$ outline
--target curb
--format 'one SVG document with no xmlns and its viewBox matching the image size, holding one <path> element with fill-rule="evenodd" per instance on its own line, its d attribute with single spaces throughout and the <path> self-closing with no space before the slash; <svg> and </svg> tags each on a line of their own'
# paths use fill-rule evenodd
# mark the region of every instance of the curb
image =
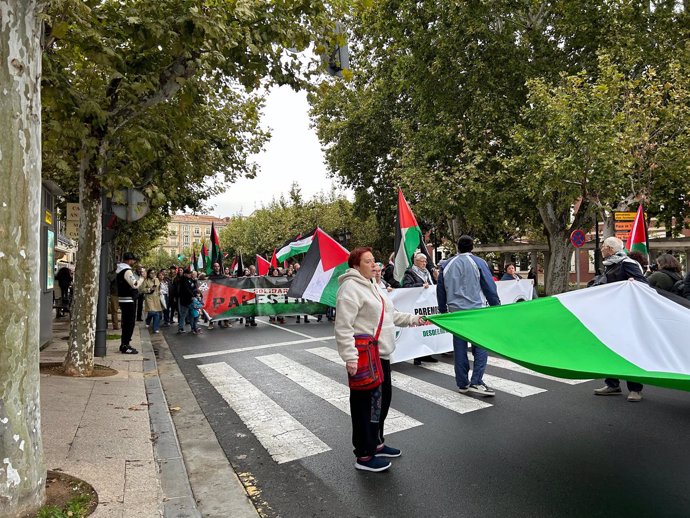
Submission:
<svg viewBox="0 0 690 518">
<path fill-rule="evenodd" d="M 171 352 L 163 333 L 156 335 L 153 341 L 158 353 L 158 372 L 163 389 L 168 399 L 181 410 L 172 417 L 185 460 L 188 476 L 199 510 L 205 518 L 259 518 L 261 515 L 227 457 L 199 404 L 188 382 Z"/>
<path fill-rule="evenodd" d="M 149 417 L 152 434 L 155 439 L 153 443 L 154 458 L 158 466 L 163 497 L 161 508 L 163 517 L 174 518 L 202 518 L 196 506 L 178 439 L 160 379 L 155 355 L 147 329 L 143 325 L 138 324 L 143 358 L 144 381 L 149 405 Z"/>
</svg>

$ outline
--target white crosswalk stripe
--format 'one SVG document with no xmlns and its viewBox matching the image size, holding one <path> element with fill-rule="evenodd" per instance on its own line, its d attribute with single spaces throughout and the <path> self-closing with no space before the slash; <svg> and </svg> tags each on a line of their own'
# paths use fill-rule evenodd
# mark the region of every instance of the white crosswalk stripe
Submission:
<svg viewBox="0 0 690 518">
<path fill-rule="evenodd" d="M 280 464 L 319 454 L 332 449 L 270 397 L 225 362 L 198 365 L 199 370 L 241 419 L 275 461 Z M 282 354 L 277 353 L 255 357 L 263 364 L 349 416 L 349 389 L 346 384 L 337 381 Z M 463 414 L 491 407 L 490 403 L 394 370 L 391 374 L 391 382 L 394 387 L 458 414 Z M 541 388 L 491 375 L 485 373 L 484 379 L 490 387 L 518 397 L 527 397 L 548 391 Z M 582 383 L 590 380 L 569 380 L 538 373 L 502 358 L 489 357 L 489 364 L 495 367 L 571 385 Z M 386 422 L 386 432 L 390 434 L 420 426 L 424 423 L 391 407 Z M 318 357 L 339 365 L 345 365 L 336 350 L 331 347 L 318 347 L 304 350 Z M 440 363 L 423 363 L 422 368 L 454 378 L 453 364 Z M 312 338 L 264 346 L 248 347 L 246 351 L 285 345 L 295 345 L 320 340 Z"/>
<path fill-rule="evenodd" d="M 201 372 L 229 405 L 235 411 L 272 457 L 279 464 L 329 451 L 329 447 L 271 399 L 226 363 L 198 365 Z"/>
<path fill-rule="evenodd" d="M 434 403 L 445 408 L 461 414 L 486 408 L 493 405 L 484 402 L 438 386 L 410 376 L 394 371 L 391 377 L 392 385 L 397 388 Z M 330 348 L 323 347 L 319 348 L 307 349 L 307 351 L 332 362 L 343 365 L 344 363 L 336 351 Z"/>
<path fill-rule="evenodd" d="M 590 379 L 568 379 L 560 378 L 537 372 L 510 361 L 502 358 L 489 357 L 488 364 L 498 367 L 529 375 L 546 379 L 566 384 L 573 385 L 579 384 L 591 381 Z"/>
<path fill-rule="evenodd" d="M 547 391 L 544 389 L 490 375 L 485 373 L 483 379 L 489 387 L 506 393 L 520 397 L 527 397 Z M 453 377 L 455 377 L 454 366 L 443 362 L 437 363 L 423 363 L 422 367 L 429 370 Z M 471 376 L 471 370 L 468 376 Z"/>
<path fill-rule="evenodd" d="M 348 415 L 350 414 L 349 401 L 349 388 L 343 384 L 337 382 L 280 354 L 274 354 L 258 357 L 257 359 L 268 366 L 317 396 L 323 399 Z M 390 407 L 389 413 L 385 422 L 387 435 L 422 425 L 422 423 Z"/>
</svg>

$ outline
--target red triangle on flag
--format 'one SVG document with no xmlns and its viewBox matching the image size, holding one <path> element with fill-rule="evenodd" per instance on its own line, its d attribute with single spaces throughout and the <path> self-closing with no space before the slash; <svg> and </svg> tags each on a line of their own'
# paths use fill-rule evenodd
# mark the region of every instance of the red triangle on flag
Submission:
<svg viewBox="0 0 690 518">
<path fill-rule="evenodd" d="M 327 234 L 319 229 L 317 229 L 316 234 L 318 241 L 322 266 L 324 271 L 327 271 L 347 261 L 349 257 L 349 252 L 336 241 Z"/>
<path fill-rule="evenodd" d="M 259 276 L 263 276 L 268 274 L 271 264 L 266 259 L 261 256 L 257 254 L 256 257 L 257 272 Z"/>
<path fill-rule="evenodd" d="M 398 200 L 399 224 L 402 229 L 418 227 L 417 221 L 408 204 L 405 198 L 401 189 L 399 187 Z"/>
</svg>

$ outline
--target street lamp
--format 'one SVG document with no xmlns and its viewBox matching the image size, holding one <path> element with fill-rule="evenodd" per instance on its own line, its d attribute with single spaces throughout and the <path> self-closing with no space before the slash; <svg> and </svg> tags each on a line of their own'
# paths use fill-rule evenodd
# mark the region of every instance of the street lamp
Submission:
<svg viewBox="0 0 690 518">
<path fill-rule="evenodd" d="M 345 248 L 347 248 L 347 246 L 351 238 L 351 233 L 347 230 L 340 230 L 336 232 L 336 238 L 341 245 Z"/>
</svg>

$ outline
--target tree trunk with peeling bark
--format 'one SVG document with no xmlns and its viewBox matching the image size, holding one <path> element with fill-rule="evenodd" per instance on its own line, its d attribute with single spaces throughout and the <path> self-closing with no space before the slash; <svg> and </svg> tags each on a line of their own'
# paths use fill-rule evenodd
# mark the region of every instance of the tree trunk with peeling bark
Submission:
<svg viewBox="0 0 690 518">
<path fill-rule="evenodd" d="M 93 373 L 96 324 L 100 261 L 100 250 L 102 238 L 102 191 L 94 160 L 86 153 L 80 164 L 80 208 L 79 249 L 75 271 L 73 304 L 72 302 L 68 351 L 64 363 L 65 373 L 72 376 L 89 376 Z"/>
<path fill-rule="evenodd" d="M 553 295 L 567 291 L 570 272 L 570 260 L 572 252 L 572 246 L 570 242 L 570 235 L 573 230 L 582 228 L 588 218 L 589 203 L 584 199 L 580 204 L 577 212 L 572 216 L 570 210 L 557 210 L 552 202 L 545 202 L 539 209 L 542 221 L 545 226 L 549 249 L 548 259 L 545 270 L 545 290 L 547 295 Z"/>
<path fill-rule="evenodd" d="M 0 241 L 0 321 L 2 325 L 0 336 L 0 478 L 0 515 L 14 517 L 36 512 L 44 500 L 46 472 L 41 435 L 39 378 L 40 258 L 41 162 L 41 102 L 40 91 L 41 57 L 40 38 L 41 34 L 40 3 L 35 1 L 3 0 L 0 4 L 0 123 Z"/>
</svg>

